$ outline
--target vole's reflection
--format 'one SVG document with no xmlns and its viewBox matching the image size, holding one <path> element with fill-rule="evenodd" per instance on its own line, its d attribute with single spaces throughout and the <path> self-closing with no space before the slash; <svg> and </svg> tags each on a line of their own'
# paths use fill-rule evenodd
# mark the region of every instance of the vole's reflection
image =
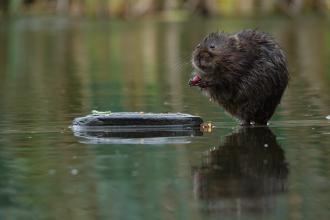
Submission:
<svg viewBox="0 0 330 220">
<path fill-rule="evenodd" d="M 194 190 L 196 197 L 203 201 L 205 210 L 213 212 L 230 213 L 241 213 L 268 212 L 275 204 L 275 199 L 274 195 L 281 193 L 286 192 L 286 181 L 288 173 L 288 169 L 283 150 L 277 142 L 276 137 L 268 127 L 255 127 L 253 128 L 241 128 L 225 138 L 225 142 L 218 147 L 210 149 L 203 157 L 203 161 L 202 165 L 194 170 Z"/>
</svg>

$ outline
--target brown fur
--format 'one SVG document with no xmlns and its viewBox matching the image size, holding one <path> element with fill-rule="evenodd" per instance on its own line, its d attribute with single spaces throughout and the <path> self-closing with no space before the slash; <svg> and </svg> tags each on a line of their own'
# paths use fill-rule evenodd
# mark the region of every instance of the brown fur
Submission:
<svg viewBox="0 0 330 220">
<path fill-rule="evenodd" d="M 284 53 L 274 39 L 268 34 L 254 30 L 247 29 L 234 34 L 218 33 L 212 33 L 205 37 L 195 49 L 193 53 L 193 66 L 202 79 L 197 85 L 207 92 L 211 98 L 222 106 L 227 112 L 236 117 L 244 124 L 266 124 L 273 114 L 282 97 L 284 91 L 288 83 L 288 73 L 286 59 Z"/>
</svg>

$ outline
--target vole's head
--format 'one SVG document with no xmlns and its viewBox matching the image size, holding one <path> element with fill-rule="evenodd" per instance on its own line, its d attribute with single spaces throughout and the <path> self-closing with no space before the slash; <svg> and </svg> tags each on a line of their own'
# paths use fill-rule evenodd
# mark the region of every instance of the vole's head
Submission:
<svg viewBox="0 0 330 220">
<path fill-rule="evenodd" d="M 241 67 L 239 66 L 246 61 L 247 61 L 246 56 L 247 48 L 240 41 L 237 35 L 235 34 L 232 35 L 221 32 L 215 32 L 208 35 L 197 45 L 193 52 L 192 57 L 192 64 L 195 70 L 194 75 L 198 77 L 199 81 L 194 82 L 194 78 L 190 81 L 190 85 L 197 86 L 202 80 L 207 81 L 214 81 L 213 79 L 220 77 L 225 74 L 229 74 L 237 70 L 234 69 Z"/>
<path fill-rule="evenodd" d="M 216 32 L 208 35 L 198 44 L 193 52 L 192 57 L 192 65 L 202 78 L 207 77 L 211 74 L 223 74 L 227 72 L 225 71 L 230 71 L 232 62 L 235 60 L 235 56 L 238 56 L 240 51 L 238 37 L 235 35 L 229 35 L 222 32 Z"/>
</svg>

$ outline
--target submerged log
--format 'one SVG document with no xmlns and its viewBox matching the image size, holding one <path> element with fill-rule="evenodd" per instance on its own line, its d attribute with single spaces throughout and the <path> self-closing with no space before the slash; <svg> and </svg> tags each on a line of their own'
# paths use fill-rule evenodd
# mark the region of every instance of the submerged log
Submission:
<svg viewBox="0 0 330 220">
<path fill-rule="evenodd" d="M 122 127 L 138 128 L 139 127 L 168 127 L 166 126 L 175 127 L 199 127 L 203 120 L 198 116 L 194 116 L 189 114 L 177 113 L 153 113 L 131 112 L 118 112 L 116 113 L 100 113 L 92 114 L 74 119 L 73 124 L 74 127 L 89 128 L 94 128 L 92 127 L 100 128 L 103 126 L 109 127 L 110 126 L 115 126 L 119 129 Z"/>
<path fill-rule="evenodd" d="M 181 113 L 151 113 L 129 112 L 108 113 L 106 112 L 101 113 L 95 112 L 92 114 L 74 119 L 72 126 L 73 131 L 75 136 L 79 138 L 81 143 L 96 144 L 150 144 L 189 143 L 192 136 L 201 136 L 202 134 L 199 126 L 204 122 L 200 117 Z"/>
</svg>

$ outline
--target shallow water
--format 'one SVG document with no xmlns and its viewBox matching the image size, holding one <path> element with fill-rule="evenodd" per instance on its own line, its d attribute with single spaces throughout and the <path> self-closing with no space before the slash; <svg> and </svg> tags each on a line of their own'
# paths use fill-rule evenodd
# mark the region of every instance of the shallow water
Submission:
<svg viewBox="0 0 330 220">
<path fill-rule="evenodd" d="M 330 219 L 330 120 L 326 119 L 330 112 L 330 24 L 321 18 L 242 20 L 205 20 L 166 22 L 119 22 L 68 20 L 61 18 L 30 18 L 0 22 L 0 217 L 7 219 L 271 219 Z M 291 78 L 290 85 L 268 128 L 239 129 L 236 122 L 194 88 L 187 86 L 191 70 L 189 62 L 191 50 L 205 33 L 216 30 L 234 31 L 245 27 L 255 27 L 273 34 L 280 43 L 288 56 Z M 73 119 L 91 112 L 92 110 L 107 111 L 182 112 L 200 115 L 205 121 L 212 121 L 216 127 L 212 132 L 197 136 L 168 139 L 128 139 L 106 142 L 90 142 L 75 136 L 68 127 Z"/>
</svg>

